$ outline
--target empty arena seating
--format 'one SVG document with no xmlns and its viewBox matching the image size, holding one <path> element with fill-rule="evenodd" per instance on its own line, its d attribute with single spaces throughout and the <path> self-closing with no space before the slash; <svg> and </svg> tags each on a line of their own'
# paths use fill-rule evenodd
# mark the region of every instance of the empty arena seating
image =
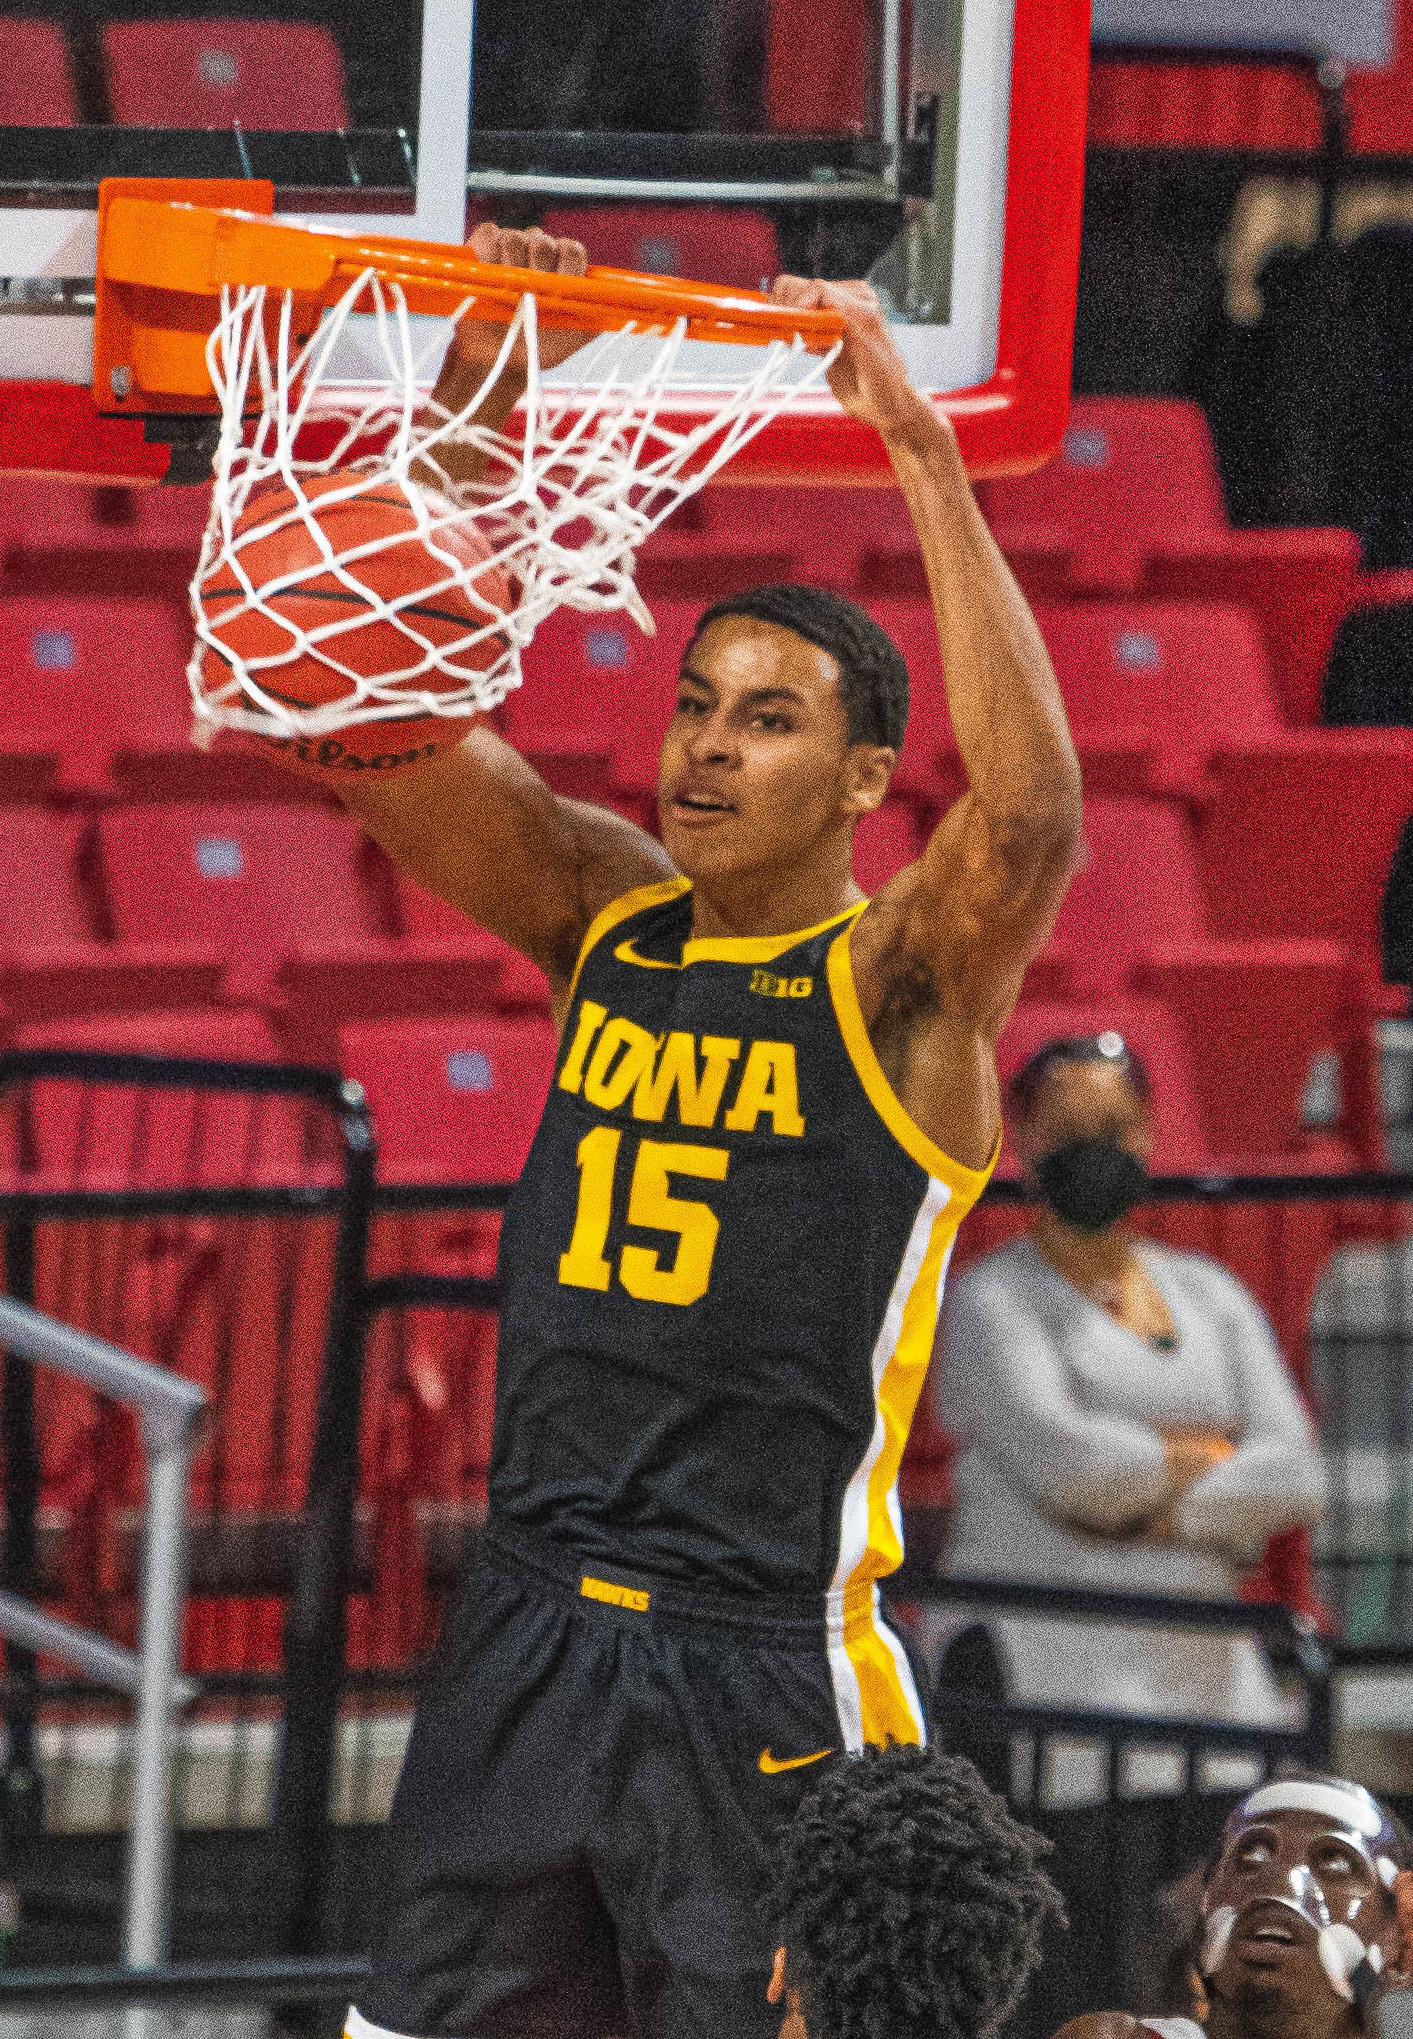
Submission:
<svg viewBox="0 0 1413 2039">
<path fill-rule="evenodd" d="M 119 941 L 166 941 L 219 947 L 227 962 L 227 992 L 235 998 L 262 992 L 284 951 L 307 939 L 362 941 L 379 932 L 358 869 L 360 838 L 355 824 L 341 815 L 290 806 L 202 806 L 175 803 L 120 807 L 99 816 L 103 884 Z"/>
<path fill-rule="evenodd" d="M 1046 953 L 1050 961 L 1062 965 L 1071 996 L 1106 998 L 1126 987 L 1142 955 L 1155 944 L 1200 943 L 1208 931 L 1188 823 L 1180 808 L 1154 799 L 1118 796 L 1090 799 L 1084 812 L 1085 860 L 1072 881 Z"/>
<path fill-rule="evenodd" d="M 385 1179 L 396 1181 L 511 1181 L 523 1165 L 544 1103 L 556 1054 L 557 1038 L 547 1019 L 509 1020 L 475 1016 L 345 1027 L 340 1038 L 342 1066 L 364 1086 L 379 1129 L 381 1169 Z"/>
<path fill-rule="evenodd" d="M 69 126 L 78 118 L 64 31 L 54 22 L 11 16 L 0 17 L 0 46 L 4 52 L 4 63 L 0 70 L 0 125 L 29 126 Z"/>
<path fill-rule="evenodd" d="M 856 829 L 854 863 L 855 874 L 862 889 L 871 894 L 917 857 L 922 846 L 915 812 L 906 801 L 889 798 L 879 809 L 863 818 Z"/>
<path fill-rule="evenodd" d="M 1178 538 L 1221 533 L 1228 524 L 1206 419 L 1197 405 L 1179 399 L 1078 399 L 1058 458 L 1030 476 L 987 483 L 981 493 L 986 513 L 1004 549 L 1047 546 L 1066 558 L 1068 570 L 1082 584 L 1118 590 L 1136 587 L 1148 556 Z"/>
<path fill-rule="evenodd" d="M 600 759 L 605 784 L 616 750 L 657 747 L 671 712 L 680 657 L 701 604 L 665 602 L 653 604 L 657 636 L 647 636 L 627 614 L 587 615 L 560 609 L 542 624 L 524 659 L 524 686 L 508 695 L 503 712 L 506 735 L 533 758 L 584 757 Z"/>
<path fill-rule="evenodd" d="M 1282 724 L 1259 631 L 1249 613 L 1233 606 L 1189 603 L 1096 603 L 1039 606 L 1036 612 L 1078 739 L 1117 728 L 1152 730 L 1179 771 L 1199 771 L 1209 747 L 1227 738 L 1278 730 Z"/>
<path fill-rule="evenodd" d="M 190 652 L 190 622 L 171 604 L 112 595 L 56 594 L 0 596 L 0 667 L 6 674 L 5 711 L 0 730 L 0 752 L 54 760 L 60 779 L 71 786 L 95 788 L 105 782 L 109 752 L 138 738 L 175 747 L 188 743 L 190 727 L 189 695 L 183 670 Z"/>
<path fill-rule="evenodd" d="M 8 1113 L 0 1122 L 10 1149 L 5 1172 L 18 1171 L 27 1183 L 76 1188 L 195 1187 L 300 1181 L 305 1173 L 300 1109 L 283 1100 L 242 1094 L 211 1094 L 185 1089 L 162 1090 L 45 1078 L 28 1087 L 20 1137 Z M 255 1013 L 236 1010 L 170 1010 L 142 1015 L 104 1015 L 19 1028 L 14 1046 L 80 1049 L 106 1053 L 253 1062 L 281 1060 L 278 1046 L 264 1021 Z"/>
<path fill-rule="evenodd" d="M 1320 107 L 1313 77 L 1287 67 L 1237 62 L 1130 63 L 1105 59 L 1101 49 L 1092 68 L 1088 131 L 1090 143 L 1101 147 L 1182 148 L 1315 152 L 1321 141 Z M 1350 67 L 1346 85 L 1350 148 L 1359 153 L 1404 154 L 1413 146 L 1413 13 L 1408 0 L 1394 0 L 1392 63 L 1385 69 Z"/>
<path fill-rule="evenodd" d="M 1289 731 L 1220 746 L 1209 763 L 1209 797 L 1199 817 L 1197 843 L 1211 924 L 1223 936 L 1262 934 L 1332 938 L 1352 944 L 1372 962 L 1377 942 L 1377 904 L 1400 827 L 1413 811 L 1413 730 Z"/>
<path fill-rule="evenodd" d="M 1413 807 L 1404 736 L 1308 730 L 1329 634 L 1357 582 L 1354 540 L 1340 532 L 1235 532 L 1228 527 L 1204 418 L 1191 404 L 1115 398 L 1077 401 L 1064 456 L 1045 471 L 983 490 L 992 525 L 1030 587 L 1073 719 L 1086 782 L 1088 854 L 1012 1027 L 1044 1007 L 1099 1026 L 1117 1003 L 1164 1019 L 1156 1050 L 1194 1101 L 1173 1151 L 1241 1159 L 1208 1123 L 1205 1093 L 1228 1095 L 1268 1013 L 1285 1040 L 1242 1106 L 1250 1154 L 1308 1154 L 1298 1108 L 1310 1058 L 1333 1047 L 1348 1057 L 1368 985 L 1377 892 L 1397 824 Z M 175 598 L 199 540 L 204 495 L 42 491 L 18 481 L 0 490 L 9 593 L 0 599 L 0 652 L 23 677 L 0 725 L 0 850 L 21 878 L 0 910 L 0 1029 L 98 1013 L 258 1005 L 274 1052 L 327 1063 L 361 1030 L 469 1023 L 510 1026 L 508 1054 L 549 1007 L 541 973 L 453 910 L 396 876 L 315 786 L 247 753 L 196 754 L 188 743 L 185 618 Z M 498 721 L 560 791 L 605 800 L 652 826 L 656 760 L 682 650 L 704 602 L 758 579 L 801 577 L 858 594 L 904 652 L 913 682 L 910 732 L 887 805 L 858 834 L 860 880 L 875 889 L 916 852 L 965 781 L 946 709 L 934 618 L 914 534 L 896 491 L 755 486 L 710 488 L 643 549 L 640 574 L 658 629 L 647 637 L 627 615 L 550 617 Z M 577 220 L 597 240 L 662 224 L 636 208 Z M 1233 1016 L 1224 1045 L 1208 1023 L 1218 990 Z M 456 1173 L 469 1149 L 460 1134 L 434 1166 Z"/>
<path fill-rule="evenodd" d="M 171 128 L 231 128 L 340 131 L 349 126 L 342 58 L 330 31 L 316 24 L 223 17 L 119 21 L 105 25 L 102 38 L 112 119 L 119 124 Z"/>
<path fill-rule="evenodd" d="M 1338 623 L 1356 597 L 1359 544 L 1352 532 L 1334 529 L 1233 530 L 1229 528 L 1207 422 L 1197 405 L 1174 399 L 1077 399 L 1060 457 L 1031 477 L 988 484 L 982 494 L 995 532 L 1032 599 L 1091 597 L 1108 593 L 1239 605 L 1252 613 L 1259 625 L 1285 718 L 1310 724 L 1319 718 L 1320 684 Z"/>
</svg>

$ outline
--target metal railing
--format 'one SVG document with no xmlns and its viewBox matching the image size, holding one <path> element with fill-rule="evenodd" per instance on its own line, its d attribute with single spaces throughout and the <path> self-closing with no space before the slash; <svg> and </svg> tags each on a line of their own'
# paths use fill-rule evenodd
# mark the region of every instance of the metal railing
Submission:
<svg viewBox="0 0 1413 2039">
<path fill-rule="evenodd" d="M 380 1820 L 444 1596 L 485 1511 L 488 1388 L 493 1371 L 494 1229 L 509 1185 L 378 1185 L 372 1132 L 360 1093 L 329 1072 L 57 1054 L 0 1058 L 0 1159 L 8 1110 L 33 1148 L 0 1196 L 8 1291 L 206 1383 L 214 1411 L 210 1444 L 197 1456 L 193 1518 L 193 1616 L 201 1715 L 236 1761 L 266 1765 L 256 1792 L 233 1784 L 214 1820 L 256 1825 L 257 1920 L 240 1946 L 262 1960 L 164 1964 L 152 1987 L 211 2001 L 267 2001 L 286 1988 L 336 1996 L 348 1979 L 346 1950 L 361 1944 L 357 1910 L 331 1920 L 332 1850 Z M 1373 1291 L 1390 1298 L 1380 1362 L 1396 1402 L 1413 1353 L 1413 1307 L 1403 1319 L 1402 1272 L 1413 1176 L 1160 1179 L 1139 1221 L 1154 1237 L 1216 1255 L 1263 1300 L 1297 1373 L 1326 1390 L 1326 1431 L 1337 1456 L 1374 1423 L 1368 1394 L 1351 1396 L 1341 1340 Z M 1328 1684 L 1314 1674 L 1310 1636 L 1284 1613 L 1243 1608 L 1238 1619 L 1289 1655 L 1308 1692 L 1303 1742 L 1206 1721 L 1122 1723 L 1015 1706 L 994 1727 L 1010 1742 L 1038 1737 L 1170 1743 L 1179 1754 L 1174 1833 L 1184 1837 L 1213 1812 L 1200 1772 L 1204 1749 L 1272 1760 L 1328 1745 Z M 54 1408 L 40 1408 L 12 1362 L 0 1404 L 6 1511 L 3 1587 L 70 1610 L 75 1567 L 61 1548 L 82 1541 L 77 1501 L 57 1544 Z M 133 1111 L 117 1162 L 99 1122 L 118 1096 L 187 1096 L 221 1117 L 235 1098 L 275 1114 L 308 1107 L 323 1129 L 224 1124 L 221 1170 L 184 1119 L 182 1154 L 168 1122 Z M 53 1746 L 81 1701 L 12 1646 L 1 1700 L 12 1729 L 12 1757 L 38 1773 L 34 1731 L 42 1714 Z M 963 1260 L 994 1246 L 1030 1219 L 1016 1184 L 995 1184 L 961 1236 Z M 1317 1555 L 1321 1585 L 1337 1588 L 1368 1522 L 1352 1501 Z M 45 1086 L 70 1087 L 68 1175 L 46 1150 Z M 249 1610 L 283 1610 L 273 1651 L 232 1642 Z M 249 1414 L 275 1380 L 269 1409 L 304 1409 L 297 1446 Z M 893 1598 L 959 1598 L 961 1585 L 908 1573 Z M 1387 1424 L 1380 1442 L 1390 1492 L 1399 1484 L 1403 1430 Z M 97 1966 L 65 1988 L 122 1992 L 118 1970 Z M 108 1544 L 124 1535 L 120 1478 L 105 1501 Z M 938 1701 L 954 1725 L 982 1711 L 955 1690 Z M 122 1578 L 97 1607 L 122 1632 Z M 1397 1594 L 1369 1638 L 1396 1642 Z M 250 1336 L 240 1324 L 262 1295 L 270 1305 Z M 190 1931 L 187 1952 L 227 1944 Z M 431 1402 L 418 1397 L 430 1371 L 441 1384 Z M 99 1412 L 97 1456 L 113 1443 Z M 1402 1568 L 1403 1545 L 1382 1555 Z"/>
<path fill-rule="evenodd" d="M 196 1385 L 50 1318 L 11 1298 L 0 1298 L 0 1345 L 9 1357 L 57 1370 L 138 1411 L 147 1461 L 146 1499 L 140 1596 L 140 1648 L 136 1657 L 11 1595 L 0 1597 L 0 1632 L 30 1652 L 43 1651 L 134 1697 L 136 1745 L 127 1865 L 127 1893 L 123 1948 L 127 1968 L 153 1968 L 167 1959 L 172 1848 L 169 1809 L 172 1755 L 170 1727 L 172 1707 L 195 1690 L 179 1673 L 185 1591 L 186 1497 L 193 1440 L 207 1400 Z"/>
</svg>

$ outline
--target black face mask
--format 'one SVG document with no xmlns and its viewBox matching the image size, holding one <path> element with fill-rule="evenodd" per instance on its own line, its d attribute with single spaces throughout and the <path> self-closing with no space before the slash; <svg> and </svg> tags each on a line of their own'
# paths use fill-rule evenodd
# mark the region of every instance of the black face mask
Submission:
<svg viewBox="0 0 1413 2039">
<path fill-rule="evenodd" d="M 1115 1223 L 1142 1201 L 1147 1187 L 1147 1172 L 1142 1162 L 1110 1137 L 1070 1140 L 1040 1158 L 1034 1169 L 1046 1202 L 1059 1219 L 1083 1232 L 1098 1233 Z"/>
</svg>

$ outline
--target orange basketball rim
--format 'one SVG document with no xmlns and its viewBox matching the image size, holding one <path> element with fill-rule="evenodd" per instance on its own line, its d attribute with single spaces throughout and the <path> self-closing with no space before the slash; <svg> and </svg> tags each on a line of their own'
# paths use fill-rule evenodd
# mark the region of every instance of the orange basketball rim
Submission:
<svg viewBox="0 0 1413 2039">
<path fill-rule="evenodd" d="M 372 272 L 399 290 L 410 312 L 508 322 L 526 295 L 534 297 L 539 325 L 593 334 L 619 331 L 668 332 L 683 322 L 685 339 L 756 346 L 798 341 L 811 351 L 826 351 L 843 336 L 837 313 L 786 309 L 763 294 L 604 268 L 573 277 L 482 263 L 469 250 L 391 237 L 337 234 L 274 221 L 272 185 L 117 179 L 100 188 L 94 371 L 95 400 L 103 411 L 189 413 L 218 408 L 205 355 L 223 291 L 264 286 L 274 298 L 290 293 L 297 341 L 303 342 L 360 277 Z M 239 189 L 243 209 L 201 202 Z"/>
</svg>

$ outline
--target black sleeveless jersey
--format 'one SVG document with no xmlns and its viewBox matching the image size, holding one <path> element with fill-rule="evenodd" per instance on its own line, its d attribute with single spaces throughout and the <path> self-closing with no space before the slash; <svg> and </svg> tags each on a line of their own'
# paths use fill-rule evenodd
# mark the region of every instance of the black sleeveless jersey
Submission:
<svg viewBox="0 0 1413 2039">
<path fill-rule="evenodd" d="M 904 1113 L 874 1056 L 856 998 L 848 943 L 860 906 L 813 929 L 774 938 L 691 939 L 691 884 L 677 878 L 629 893 L 601 913 L 585 938 L 550 1099 L 502 1230 L 503 1293 L 490 1495 L 493 1517 L 544 1534 L 598 1565 L 737 1591 L 874 1601 L 874 1583 L 902 1559 L 895 1478 L 932 1347 L 945 1271 L 957 1227 L 988 1176 L 947 1158 Z"/>
</svg>

